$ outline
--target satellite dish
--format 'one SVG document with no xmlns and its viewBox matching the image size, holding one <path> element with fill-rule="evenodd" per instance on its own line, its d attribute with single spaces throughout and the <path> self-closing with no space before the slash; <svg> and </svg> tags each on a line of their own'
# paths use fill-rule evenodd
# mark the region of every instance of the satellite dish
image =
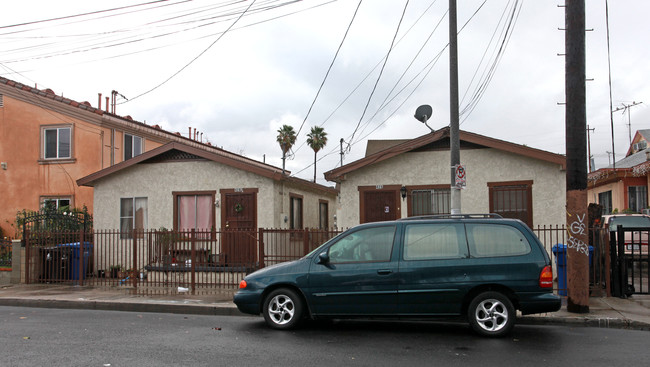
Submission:
<svg viewBox="0 0 650 367">
<path fill-rule="evenodd" d="M 431 118 L 433 111 L 431 106 L 429 105 L 420 105 L 416 110 L 415 115 L 414 117 L 421 122 L 425 123 L 426 125 L 427 120 Z"/>
</svg>

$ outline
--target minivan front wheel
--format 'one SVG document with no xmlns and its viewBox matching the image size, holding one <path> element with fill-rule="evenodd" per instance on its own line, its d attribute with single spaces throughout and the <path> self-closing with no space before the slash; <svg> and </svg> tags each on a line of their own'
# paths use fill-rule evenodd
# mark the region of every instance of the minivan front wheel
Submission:
<svg viewBox="0 0 650 367">
<path fill-rule="evenodd" d="M 296 326 L 302 317 L 303 307 L 301 298 L 292 290 L 286 288 L 282 288 L 273 291 L 266 296 L 263 306 L 263 313 L 266 323 L 271 327 L 277 329 L 290 329 Z"/>
<path fill-rule="evenodd" d="M 512 329 L 514 325 L 516 316 L 514 308 L 511 301 L 501 293 L 490 291 L 479 294 L 471 301 L 468 311 L 468 316 L 469 322 L 474 331 L 484 336 L 499 337 L 508 334 Z"/>
</svg>

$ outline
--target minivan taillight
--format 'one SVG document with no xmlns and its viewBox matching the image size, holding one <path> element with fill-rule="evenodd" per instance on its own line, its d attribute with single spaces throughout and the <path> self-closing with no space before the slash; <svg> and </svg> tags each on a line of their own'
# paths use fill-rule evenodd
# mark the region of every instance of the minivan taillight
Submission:
<svg viewBox="0 0 650 367">
<path fill-rule="evenodd" d="M 539 286 L 542 288 L 552 288 L 553 286 L 553 275 L 552 268 L 549 264 L 549 266 L 544 267 L 540 274 L 539 281 Z"/>
</svg>

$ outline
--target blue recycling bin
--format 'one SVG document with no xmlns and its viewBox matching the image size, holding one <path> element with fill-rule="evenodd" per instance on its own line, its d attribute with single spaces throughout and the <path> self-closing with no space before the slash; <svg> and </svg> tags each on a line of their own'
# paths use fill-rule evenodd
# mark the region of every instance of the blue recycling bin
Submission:
<svg viewBox="0 0 650 367">
<path fill-rule="evenodd" d="M 557 274 L 558 284 L 558 291 L 559 295 L 566 296 L 567 294 L 567 284 L 566 257 L 567 245 L 563 244 L 557 244 L 552 247 L 552 251 L 554 255 L 556 261 L 558 276 Z M 591 268 L 592 262 L 593 250 L 593 246 L 589 246 L 589 264 Z"/>
<path fill-rule="evenodd" d="M 61 244 L 57 245 L 57 247 L 70 249 L 70 254 L 69 279 L 74 280 L 83 280 L 88 272 L 90 264 L 90 258 L 93 252 L 93 244 L 89 242 L 84 242 L 83 251 L 83 257 L 81 256 L 80 251 L 80 242 L 75 243 Z M 80 266 L 80 262 L 84 263 L 83 264 L 83 269 L 82 274 L 79 274 Z"/>
</svg>

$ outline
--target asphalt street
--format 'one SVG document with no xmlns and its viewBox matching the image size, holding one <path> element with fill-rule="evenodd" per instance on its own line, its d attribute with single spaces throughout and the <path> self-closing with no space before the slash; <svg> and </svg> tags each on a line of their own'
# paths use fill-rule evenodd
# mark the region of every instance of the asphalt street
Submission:
<svg viewBox="0 0 650 367">
<path fill-rule="evenodd" d="M 420 365 L 461 366 L 510 366 L 514 365 L 539 366 L 560 365 L 583 366 L 646 366 L 650 356 L 647 331 L 543 325 L 517 325 L 512 335 L 501 339 L 489 339 L 476 336 L 465 323 L 398 322 L 350 320 L 327 322 L 310 322 L 296 330 L 287 332 L 268 329 L 261 318 L 242 316 L 212 316 L 91 310 L 55 309 L 2 306 L 0 312 L 3 332 L 0 337 L 0 354 L 3 360 L 2 365 L 13 366 L 259 366 L 267 365 L 294 366 L 409 366 Z"/>
</svg>

